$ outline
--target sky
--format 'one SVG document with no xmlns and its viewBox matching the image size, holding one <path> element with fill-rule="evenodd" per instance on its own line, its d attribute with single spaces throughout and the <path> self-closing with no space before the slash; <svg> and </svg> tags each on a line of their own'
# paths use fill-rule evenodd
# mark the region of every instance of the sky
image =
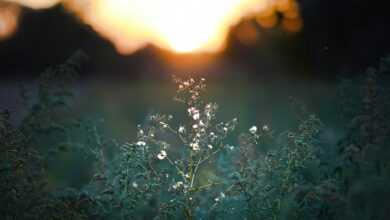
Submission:
<svg viewBox="0 0 390 220">
<path fill-rule="evenodd" d="M 118 52 L 116 45 L 60 6 L 51 7 L 46 9 L 36 10 L 25 8 L 20 13 L 19 27 L 14 35 L 7 39 L 0 41 L 0 64 L 1 80 L 7 80 L 30 79 L 35 77 L 48 66 L 61 63 L 75 51 L 81 49 L 91 58 L 83 74 L 87 77 L 102 76 L 110 78 L 120 77 L 138 78 L 146 72 L 171 71 L 187 72 L 196 71 L 223 71 L 223 66 L 235 65 L 248 69 L 251 75 L 271 74 L 278 72 L 289 75 L 299 75 L 303 72 L 309 72 L 310 77 L 332 79 L 341 74 L 353 74 L 364 69 L 369 65 L 375 65 L 379 58 L 390 52 L 390 16 L 386 8 L 381 1 L 348 0 L 340 1 L 299 0 L 299 4 L 304 26 L 300 32 L 295 34 L 281 33 L 273 29 L 264 30 L 261 34 L 259 42 L 248 46 L 238 42 L 236 33 L 241 31 L 239 23 L 232 27 L 231 33 L 228 37 L 226 49 L 220 53 L 210 67 L 205 67 L 204 55 L 178 55 L 168 51 L 149 46 L 130 54 L 125 54 Z M 185 67 L 176 65 L 182 62 L 190 64 Z M 283 71 L 278 66 L 284 66 Z"/>
</svg>

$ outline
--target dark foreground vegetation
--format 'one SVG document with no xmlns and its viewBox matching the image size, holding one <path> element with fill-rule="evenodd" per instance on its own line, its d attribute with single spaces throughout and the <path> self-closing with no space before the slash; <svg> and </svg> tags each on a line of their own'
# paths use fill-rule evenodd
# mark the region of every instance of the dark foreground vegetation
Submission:
<svg viewBox="0 0 390 220">
<path fill-rule="evenodd" d="M 363 74 L 340 82 L 338 99 L 340 112 L 339 116 L 345 125 L 338 141 L 328 141 L 323 134 L 327 122 L 316 116 L 315 112 L 308 112 L 304 106 L 292 99 L 291 104 L 295 110 L 299 125 L 283 132 L 276 132 L 268 125 L 255 125 L 243 130 L 238 129 L 239 120 L 235 119 L 225 122 L 218 121 L 217 104 L 204 100 L 207 78 L 173 78 L 178 88 L 173 100 L 182 104 L 181 115 L 150 114 L 144 123 L 138 127 L 137 139 L 126 142 L 117 141 L 104 133 L 104 122 L 87 118 L 71 117 L 67 112 L 72 111 L 73 92 L 71 86 L 76 78 L 84 55 L 77 53 L 62 65 L 47 70 L 41 75 L 36 98 L 32 99 L 21 89 L 28 113 L 17 126 L 9 121 L 12 112 L 6 109 L 0 109 L 0 217 L 5 220 L 14 219 L 263 219 L 267 220 L 302 219 L 384 220 L 390 218 L 390 102 L 389 98 L 390 57 L 382 59 L 378 67 L 369 69 Z M 60 186 L 54 184 L 51 170 L 56 166 L 58 171 L 73 163 L 59 164 L 58 157 L 65 161 L 77 161 L 79 173 L 70 174 L 88 179 L 88 183 L 80 187 Z"/>
</svg>

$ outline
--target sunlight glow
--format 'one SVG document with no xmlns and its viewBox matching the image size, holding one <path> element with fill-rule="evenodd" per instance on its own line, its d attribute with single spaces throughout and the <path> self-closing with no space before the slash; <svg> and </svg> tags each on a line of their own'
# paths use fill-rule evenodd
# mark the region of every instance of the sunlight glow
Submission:
<svg viewBox="0 0 390 220">
<path fill-rule="evenodd" d="M 276 12 L 289 14 L 289 21 L 282 24 L 286 31 L 298 31 L 301 26 L 295 19 L 299 14 L 296 0 L 8 0 L 31 8 L 46 8 L 60 2 L 70 11 L 80 17 L 82 21 L 90 25 L 93 29 L 112 42 L 121 53 L 128 54 L 150 44 L 179 53 L 198 52 L 218 52 L 224 48 L 229 31 L 232 26 L 238 24 L 242 19 L 262 15 L 257 19 L 260 26 L 267 28 L 276 26 L 278 22 Z M 243 39 L 255 40 L 258 34 L 256 28 L 251 30 L 246 27 L 246 34 L 241 35 Z M 270 15 L 264 17 L 264 13 Z"/>
<path fill-rule="evenodd" d="M 9 4 L 5 4 L 0 2 L 0 41 L 8 38 L 16 31 L 19 18 L 20 10 L 18 6 Z"/>
<path fill-rule="evenodd" d="M 155 0 L 97 0 L 98 3 L 91 4 L 89 8 L 82 11 L 79 15 L 96 30 L 109 39 L 113 41 L 119 51 L 123 53 L 130 53 L 147 44 L 152 43 L 162 48 L 172 50 L 179 53 L 190 52 L 214 52 L 222 49 L 224 45 L 230 27 L 238 22 L 245 15 L 259 11 L 264 0 L 215 0 L 211 1 L 207 0 L 171 0 L 167 1 Z M 67 5 L 71 8 L 80 8 L 74 0 L 72 3 Z"/>
</svg>

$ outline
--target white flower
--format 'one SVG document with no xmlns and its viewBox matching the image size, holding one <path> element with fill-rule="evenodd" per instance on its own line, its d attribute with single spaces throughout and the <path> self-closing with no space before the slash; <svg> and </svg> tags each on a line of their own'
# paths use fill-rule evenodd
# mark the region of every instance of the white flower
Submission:
<svg viewBox="0 0 390 220">
<path fill-rule="evenodd" d="M 187 108 L 189 109 L 187 110 L 190 116 L 193 116 L 191 117 L 195 120 L 199 120 L 200 119 L 200 115 L 199 110 L 194 107 L 189 107 L 191 108 Z"/>
<path fill-rule="evenodd" d="M 132 187 L 137 188 L 138 188 L 138 186 L 137 182 L 134 181 L 132 184 Z"/>
<path fill-rule="evenodd" d="M 183 186 L 183 182 L 181 181 L 179 181 L 175 183 L 172 187 L 174 189 L 176 189 L 182 186 Z"/>
<path fill-rule="evenodd" d="M 213 146 L 209 144 L 208 143 L 208 148 L 211 149 L 213 149 Z"/>
<path fill-rule="evenodd" d="M 205 126 L 204 122 L 201 120 L 199 122 L 200 127 L 201 126 Z"/>
<path fill-rule="evenodd" d="M 169 125 L 164 122 L 160 122 L 160 124 L 164 127 L 162 128 L 167 128 L 168 126 Z"/>
<path fill-rule="evenodd" d="M 167 154 L 165 150 L 161 150 L 161 151 L 157 156 L 158 159 L 161 160 L 165 159 L 167 156 Z"/>
<path fill-rule="evenodd" d="M 199 127 L 197 126 L 199 125 L 195 124 L 192 126 L 194 130 L 195 129 Z"/>
<path fill-rule="evenodd" d="M 222 193 L 221 191 L 220 195 L 221 196 L 219 196 L 214 199 L 216 203 L 217 202 L 218 202 L 226 197 L 226 196 L 223 191 Z"/>
<path fill-rule="evenodd" d="M 249 129 L 250 133 L 255 134 L 257 131 L 257 127 L 255 126 L 253 126 Z"/>
<path fill-rule="evenodd" d="M 212 141 L 216 139 L 217 138 L 217 134 L 216 136 L 214 132 L 210 132 L 210 136 L 209 134 L 211 141 Z"/>
<path fill-rule="evenodd" d="M 187 110 L 189 114 L 190 115 L 194 114 L 197 110 L 195 107 L 191 107 L 187 109 Z"/>
<path fill-rule="evenodd" d="M 228 130 L 228 128 L 227 127 L 223 127 L 224 132 L 227 132 Z"/>
<path fill-rule="evenodd" d="M 184 126 L 180 126 L 178 130 L 180 134 L 181 133 L 184 133 L 185 131 L 185 130 Z"/>
<path fill-rule="evenodd" d="M 143 141 L 139 141 L 135 144 L 137 145 L 140 146 L 144 146 L 147 144 Z"/>
<path fill-rule="evenodd" d="M 187 173 L 186 175 L 185 173 L 185 177 L 189 179 L 190 177 L 191 176 Z"/>
<path fill-rule="evenodd" d="M 269 127 L 266 125 L 265 124 L 262 128 L 263 131 L 268 132 L 269 131 Z"/>
<path fill-rule="evenodd" d="M 200 147 L 198 143 L 196 142 L 194 143 L 190 143 L 190 147 L 195 151 L 201 150 L 200 149 Z"/>
<path fill-rule="evenodd" d="M 199 120 L 200 116 L 200 114 L 198 113 L 196 113 L 192 116 L 194 120 Z"/>
</svg>

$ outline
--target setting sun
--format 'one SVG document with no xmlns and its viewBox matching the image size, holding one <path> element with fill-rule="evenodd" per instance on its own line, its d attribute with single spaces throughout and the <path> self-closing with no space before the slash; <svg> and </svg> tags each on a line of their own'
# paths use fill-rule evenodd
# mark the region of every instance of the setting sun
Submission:
<svg viewBox="0 0 390 220">
<path fill-rule="evenodd" d="M 259 25 L 266 29 L 277 25 L 277 13 L 292 15 L 299 15 L 296 0 L 178 0 L 60 0 L 8 0 L 15 3 L 32 8 L 48 8 L 59 2 L 66 8 L 104 37 L 113 43 L 119 52 L 123 54 L 129 54 L 149 44 L 178 53 L 186 53 L 201 52 L 212 53 L 220 51 L 224 48 L 230 28 L 246 18 L 262 15 L 258 20 Z M 293 32 L 299 31 L 301 24 L 299 16 L 290 17 L 289 20 L 283 21 L 284 29 Z M 249 39 L 246 35 L 241 39 Z M 258 33 L 252 33 L 253 37 Z"/>
<path fill-rule="evenodd" d="M 166 1 L 146 0 L 109 0 L 101 0 L 79 13 L 83 19 L 99 32 L 113 41 L 119 51 L 126 53 L 137 49 L 148 43 L 152 43 L 162 48 L 172 50 L 179 53 L 192 52 L 214 52 L 222 49 L 230 27 L 236 23 L 243 17 L 251 13 L 259 12 L 265 5 L 266 0 L 261 1 L 257 0 L 216 0 L 212 1 L 204 0 L 191 1 L 175 0 Z M 69 3 L 70 8 L 81 8 L 77 6 L 78 2 L 75 1 Z"/>
</svg>

